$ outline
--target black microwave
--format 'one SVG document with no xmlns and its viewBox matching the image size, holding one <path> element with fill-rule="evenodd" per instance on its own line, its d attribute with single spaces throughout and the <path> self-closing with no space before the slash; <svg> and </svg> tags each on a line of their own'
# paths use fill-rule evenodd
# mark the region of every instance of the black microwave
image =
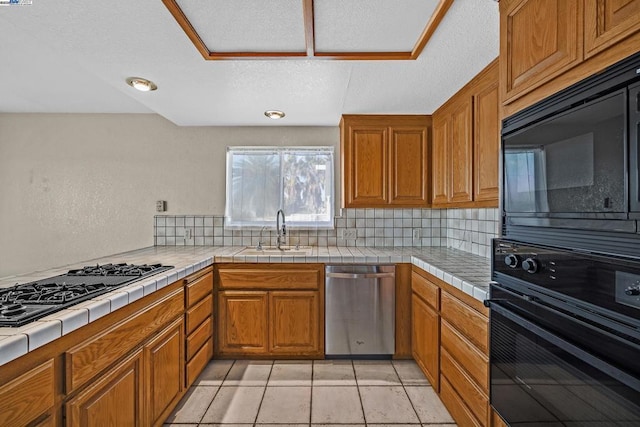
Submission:
<svg viewBox="0 0 640 427">
<path fill-rule="evenodd" d="M 504 120 L 502 130 L 502 187 L 503 235 L 523 241 L 611 253 L 619 253 L 622 245 L 624 255 L 640 256 L 640 192 L 638 168 L 640 157 L 638 137 L 640 125 L 640 52 L 605 70 Z"/>
</svg>

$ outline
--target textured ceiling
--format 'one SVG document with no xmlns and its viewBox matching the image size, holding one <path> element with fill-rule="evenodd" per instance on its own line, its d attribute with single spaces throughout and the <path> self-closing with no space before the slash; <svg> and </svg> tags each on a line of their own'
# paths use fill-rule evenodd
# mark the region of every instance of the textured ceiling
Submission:
<svg viewBox="0 0 640 427">
<path fill-rule="evenodd" d="M 179 125 L 305 125 L 336 126 L 342 114 L 373 113 L 406 114 L 430 114 L 498 55 L 498 4 L 491 0 L 456 0 L 416 61 L 239 60 L 235 61 L 205 61 L 160 0 L 138 0 L 134 2 L 58 1 L 33 0 L 32 6 L 0 6 L 0 112 L 135 113 L 157 113 Z M 385 49 L 402 49 L 417 26 L 406 19 L 406 6 L 421 3 L 413 0 L 376 0 L 384 3 L 389 23 L 407 21 L 407 26 L 390 25 L 379 32 L 371 31 L 372 24 L 381 24 L 362 10 L 362 20 L 352 22 L 352 36 L 337 34 L 340 24 L 332 35 L 318 36 L 327 49 L 334 49 L 337 43 L 366 45 L 377 37 Z M 220 22 L 228 30 L 225 37 L 211 29 L 211 42 L 234 48 L 265 41 L 264 34 L 283 33 L 277 40 L 285 50 L 300 43 L 300 24 L 273 26 L 273 15 L 260 26 L 239 25 L 230 13 Z M 319 18 L 337 21 L 336 4 L 348 4 L 356 11 L 363 8 L 364 0 L 349 2 L 328 0 L 319 10 Z M 127 86 L 124 81 L 128 76 L 142 76 L 152 80 L 160 87 L 156 92 L 140 93 Z M 302 12 L 294 0 L 281 1 L 290 8 L 271 10 L 285 19 Z M 282 109 L 288 114 L 282 121 L 272 121 L 262 115 L 266 109 Z M 188 0 L 197 7 L 208 7 L 205 0 Z M 376 34 L 365 38 L 353 34 Z"/>
</svg>

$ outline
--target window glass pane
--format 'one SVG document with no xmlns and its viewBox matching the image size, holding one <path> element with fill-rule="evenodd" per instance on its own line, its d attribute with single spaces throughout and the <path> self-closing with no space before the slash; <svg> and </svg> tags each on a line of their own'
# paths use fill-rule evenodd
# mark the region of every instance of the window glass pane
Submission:
<svg viewBox="0 0 640 427">
<path fill-rule="evenodd" d="M 259 227 L 264 225 L 275 226 L 275 216 L 278 209 L 284 209 L 287 226 L 295 228 L 333 228 L 334 198 L 333 147 L 290 147 L 286 148 L 274 147 L 229 147 L 227 155 L 227 175 L 226 226 L 252 226 Z"/>
</svg>

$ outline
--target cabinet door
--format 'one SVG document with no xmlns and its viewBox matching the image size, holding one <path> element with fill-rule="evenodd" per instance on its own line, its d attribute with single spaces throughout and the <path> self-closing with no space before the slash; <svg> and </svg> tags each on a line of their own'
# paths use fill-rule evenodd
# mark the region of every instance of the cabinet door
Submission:
<svg viewBox="0 0 640 427">
<path fill-rule="evenodd" d="M 499 129 L 500 124 L 499 115 L 499 106 L 497 72 L 496 71 L 492 84 L 482 88 L 474 96 L 474 201 L 495 201 L 497 206 L 499 191 L 499 146 L 500 142 Z"/>
<path fill-rule="evenodd" d="M 218 298 L 219 310 L 218 335 L 219 339 L 220 353 L 244 353 L 259 354 L 268 352 L 267 307 L 267 291 L 221 291 Z"/>
<path fill-rule="evenodd" d="M 271 291 L 269 295 L 269 333 L 270 351 L 274 353 L 303 354 L 320 352 L 319 331 L 319 295 L 317 291 Z"/>
<path fill-rule="evenodd" d="M 148 414 L 151 426 L 161 424 L 183 394 L 184 374 L 184 322 L 182 316 L 161 332 L 150 342 L 144 347 L 146 372 Z"/>
<path fill-rule="evenodd" d="M 613 45 L 619 41 L 639 31 L 640 31 L 640 0 L 591 0 L 585 2 L 584 19 L 585 17 L 584 40 L 585 59 L 591 57 Z"/>
<path fill-rule="evenodd" d="M 97 382 L 91 384 L 66 404 L 67 425 L 71 427 L 134 426 L 142 426 L 147 424 L 144 420 L 142 380 L 142 369 L 143 353 L 141 349 L 117 365 Z"/>
<path fill-rule="evenodd" d="M 390 193 L 390 204 L 398 206 L 426 206 L 428 202 L 428 186 L 430 174 L 428 168 L 429 161 L 428 150 L 428 139 L 426 127 L 392 127 L 391 132 L 390 175 L 389 183 Z"/>
<path fill-rule="evenodd" d="M 432 204 L 444 204 L 448 203 L 449 197 L 449 171 L 448 162 L 449 158 L 448 149 L 448 144 L 450 133 L 450 116 L 448 111 L 437 111 L 433 116 L 433 130 L 432 153 Z"/>
<path fill-rule="evenodd" d="M 415 292 L 412 296 L 412 350 L 414 358 L 432 385 L 435 391 L 439 391 L 439 315 L 425 303 Z"/>
<path fill-rule="evenodd" d="M 513 0 L 500 2 L 500 33 L 501 85 L 503 102 L 508 103 L 557 76 L 581 62 L 582 58 L 582 18 L 581 14 L 582 0 Z"/>
<path fill-rule="evenodd" d="M 450 196 L 449 201 L 454 203 L 471 201 L 473 192 L 472 183 L 473 139 L 472 97 L 464 97 L 452 108 L 451 121 L 450 158 L 449 162 L 450 174 Z"/>
<path fill-rule="evenodd" d="M 53 360 L 49 360 L 41 365 L 0 386 L 0 425 L 7 426 L 15 426 L 26 425 L 32 422 L 54 407 L 55 399 L 55 376 Z"/>
<path fill-rule="evenodd" d="M 388 126 L 355 126 L 347 125 L 347 134 L 343 140 L 343 165 L 344 195 L 345 207 L 380 206 L 388 204 Z"/>
</svg>

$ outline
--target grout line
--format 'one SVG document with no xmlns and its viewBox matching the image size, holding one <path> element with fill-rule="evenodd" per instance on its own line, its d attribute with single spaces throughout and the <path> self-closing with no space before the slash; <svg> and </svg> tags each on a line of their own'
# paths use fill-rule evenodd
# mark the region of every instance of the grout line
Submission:
<svg viewBox="0 0 640 427">
<path fill-rule="evenodd" d="M 366 426 L 368 425 L 367 418 L 364 408 L 360 391 L 360 387 L 355 367 L 355 366 L 352 359 L 351 363 L 354 375 L 354 378 L 359 399 L 362 412 L 363 416 L 364 424 Z"/>
<path fill-rule="evenodd" d="M 230 366 L 222 381 L 218 387 L 217 385 L 217 389 L 212 398 L 211 401 L 204 412 L 198 424 L 202 422 L 204 417 L 209 410 L 214 401 L 216 397 L 220 392 L 228 374 L 232 368 L 235 363 L 235 359 Z M 212 358 L 209 363 L 213 363 L 213 359 Z M 193 387 L 192 385 L 190 388 Z"/>
<path fill-rule="evenodd" d="M 257 422 L 257 419 L 259 415 L 263 402 L 264 398 L 266 394 L 266 390 L 272 373 L 273 372 L 274 360 L 271 360 L 271 367 L 269 373 L 269 374 L 265 383 L 262 396 L 254 420 L 254 426 Z"/>
<path fill-rule="evenodd" d="M 391 365 L 399 380 L 405 394 L 411 405 L 414 412 L 419 423 L 422 424 L 422 420 L 420 418 L 419 414 L 418 414 L 414 404 L 405 387 L 405 384 L 398 372 L 395 365 L 392 362 Z"/>
</svg>

